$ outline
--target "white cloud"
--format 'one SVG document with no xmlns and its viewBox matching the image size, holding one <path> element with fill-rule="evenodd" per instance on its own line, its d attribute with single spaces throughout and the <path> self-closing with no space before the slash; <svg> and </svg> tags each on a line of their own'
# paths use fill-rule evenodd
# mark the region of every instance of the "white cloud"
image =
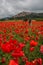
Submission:
<svg viewBox="0 0 43 65">
<path fill-rule="evenodd" d="M 22 11 L 30 11 L 39 12 L 43 12 L 43 0 L 0 0 L 0 18 L 12 15 L 14 15 Z"/>
</svg>

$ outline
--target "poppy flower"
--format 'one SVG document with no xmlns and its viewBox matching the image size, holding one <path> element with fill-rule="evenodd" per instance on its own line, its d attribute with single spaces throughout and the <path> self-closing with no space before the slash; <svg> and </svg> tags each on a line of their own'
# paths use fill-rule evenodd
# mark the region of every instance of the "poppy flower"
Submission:
<svg viewBox="0 0 43 65">
<path fill-rule="evenodd" d="M 34 47 L 30 47 L 30 52 L 34 51 Z"/>
<path fill-rule="evenodd" d="M 30 42 L 30 46 L 37 46 L 38 43 L 36 41 L 32 40 Z"/>
<path fill-rule="evenodd" d="M 14 61 L 14 60 L 10 60 L 9 63 L 9 65 L 17 65 L 19 64 Z"/>
<path fill-rule="evenodd" d="M 6 43 L 4 44 L 2 44 L 1 47 L 2 51 L 6 53 L 12 52 L 11 51 L 12 49 L 11 48 L 12 46 L 10 44 Z"/>
<path fill-rule="evenodd" d="M 41 45 L 40 48 L 40 53 L 42 53 L 43 55 L 43 45 Z"/>
<path fill-rule="evenodd" d="M 26 61 L 26 65 L 33 65 L 33 63 L 28 61 Z"/>
<path fill-rule="evenodd" d="M 37 59 L 37 64 L 40 65 L 42 65 L 42 59 L 40 58 Z"/>
<path fill-rule="evenodd" d="M 1 61 L 3 62 L 1 63 L 5 63 L 6 60 L 4 56 Z"/>
<path fill-rule="evenodd" d="M 32 61 L 33 65 L 37 65 L 37 59 L 36 59 Z"/>
</svg>

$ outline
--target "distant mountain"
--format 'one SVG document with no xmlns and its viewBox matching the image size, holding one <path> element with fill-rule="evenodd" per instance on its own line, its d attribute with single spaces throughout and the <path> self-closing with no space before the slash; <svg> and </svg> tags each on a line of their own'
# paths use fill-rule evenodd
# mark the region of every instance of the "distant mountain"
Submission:
<svg viewBox="0 0 43 65">
<path fill-rule="evenodd" d="M 19 13 L 13 17 L 19 17 L 29 15 L 32 13 L 30 12 L 26 12 L 22 11 L 24 12 Z"/>
<path fill-rule="evenodd" d="M 23 12 L 25 11 L 21 12 L 16 15 L 10 17 L 6 17 L 1 19 L 0 20 L 4 21 L 2 20 L 11 20 L 16 19 L 20 19 L 29 18 L 27 19 L 32 18 L 32 19 L 39 18 L 43 18 L 43 13 L 39 13 L 29 12 Z"/>
<path fill-rule="evenodd" d="M 13 16 L 16 20 L 17 19 L 29 18 L 31 17 L 32 19 L 37 18 L 43 18 L 43 13 L 39 13 L 29 12 L 23 12 L 25 11 L 18 13 L 17 15 Z"/>
</svg>

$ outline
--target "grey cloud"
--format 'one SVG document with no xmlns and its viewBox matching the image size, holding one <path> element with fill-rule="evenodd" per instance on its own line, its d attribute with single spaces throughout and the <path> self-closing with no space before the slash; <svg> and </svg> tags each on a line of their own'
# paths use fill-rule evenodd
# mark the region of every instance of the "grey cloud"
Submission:
<svg viewBox="0 0 43 65">
<path fill-rule="evenodd" d="M 43 0 L 0 0 L 0 18 L 5 17 L 12 15 L 14 15 L 22 11 L 28 11 L 39 12 L 43 12 Z"/>
</svg>

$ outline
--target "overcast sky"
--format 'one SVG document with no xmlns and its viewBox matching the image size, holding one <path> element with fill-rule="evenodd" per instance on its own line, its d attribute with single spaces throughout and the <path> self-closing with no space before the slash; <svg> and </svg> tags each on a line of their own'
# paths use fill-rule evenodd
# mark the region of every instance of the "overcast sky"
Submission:
<svg viewBox="0 0 43 65">
<path fill-rule="evenodd" d="M 15 15 L 20 12 L 24 11 L 28 11 L 29 13 L 29 11 L 36 12 L 43 12 L 43 0 L 0 0 L 0 18 L 9 16 L 14 15 Z"/>
</svg>

